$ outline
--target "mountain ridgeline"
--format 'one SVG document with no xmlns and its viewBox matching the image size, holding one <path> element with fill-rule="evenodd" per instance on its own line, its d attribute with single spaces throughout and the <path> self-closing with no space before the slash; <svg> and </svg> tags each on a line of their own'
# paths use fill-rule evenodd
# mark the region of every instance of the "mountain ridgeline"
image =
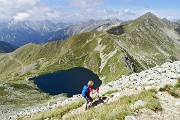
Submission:
<svg viewBox="0 0 180 120">
<path fill-rule="evenodd" d="M 159 65 L 167 61 L 171 61 L 180 60 L 180 35 L 176 30 L 176 26 L 173 24 L 168 23 L 168 24 L 151 13 L 148 13 L 134 20 L 123 23 L 116 27 L 111 28 L 106 31 L 94 31 L 82 33 L 71 37 L 65 40 L 58 41 L 46 43 L 41 45 L 31 43 L 26 45 L 7 55 L 0 56 L 1 61 L 0 64 L 0 71 L 1 81 L 4 80 L 9 81 L 7 80 L 17 81 L 27 79 L 28 77 L 32 77 L 47 73 L 68 69 L 76 67 L 84 67 L 89 69 L 98 75 L 105 84 L 109 81 L 115 80 L 125 75 L 131 74 L 132 71 L 129 69 L 129 65 L 124 58 L 125 55 L 127 55 L 134 72 L 138 72 L 143 70 L 154 66 Z"/>
</svg>

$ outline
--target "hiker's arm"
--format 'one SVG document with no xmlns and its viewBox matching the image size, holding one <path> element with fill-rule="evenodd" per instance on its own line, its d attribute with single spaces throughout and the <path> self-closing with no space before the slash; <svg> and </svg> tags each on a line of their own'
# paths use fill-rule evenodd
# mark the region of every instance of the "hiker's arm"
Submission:
<svg viewBox="0 0 180 120">
<path fill-rule="evenodd" d="M 96 88 L 96 92 L 99 92 L 99 88 Z"/>
<path fill-rule="evenodd" d="M 93 94 L 97 91 L 91 88 L 89 88 L 89 91 Z"/>
<path fill-rule="evenodd" d="M 93 89 L 92 93 L 94 93 L 99 92 L 99 88 L 96 88 L 96 90 Z"/>
</svg>

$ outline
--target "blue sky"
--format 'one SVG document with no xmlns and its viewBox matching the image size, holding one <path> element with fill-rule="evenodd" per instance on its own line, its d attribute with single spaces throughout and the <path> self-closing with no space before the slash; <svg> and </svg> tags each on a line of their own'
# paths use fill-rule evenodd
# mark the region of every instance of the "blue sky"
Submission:
<svg viewBox="0 0 180 120">
<path fill-rule="evenodd" d="M 62 21 L 65 22 L 77 21 L 81 20 L 92 19 L 103 19 L 112 18 L 116 17 L 122 20 L 125 20 L 134 19 L 146 13 L 147 12 L 151 12 L 161 18 L 167 18 L 170 20 L 175 20 L 180 19 L 180 0 L 0 0 L 0 14 L 0 21 L 17 20 L 15 21 L 32 20 L 50 20 L 56 22 Z"/>
</svg>

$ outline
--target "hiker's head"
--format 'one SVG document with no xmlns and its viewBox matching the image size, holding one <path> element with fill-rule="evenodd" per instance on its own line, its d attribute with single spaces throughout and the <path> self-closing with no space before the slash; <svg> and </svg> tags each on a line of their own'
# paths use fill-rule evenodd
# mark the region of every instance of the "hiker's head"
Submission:
<svg viewBox="0 0 180 120">
<path fill-rule="evenodd" d="M 89 86 L 93 86 L 94 84 L 94 82 L 90 80 L 90 82 L 89 80 L 87 85 Z"/>
</svg>

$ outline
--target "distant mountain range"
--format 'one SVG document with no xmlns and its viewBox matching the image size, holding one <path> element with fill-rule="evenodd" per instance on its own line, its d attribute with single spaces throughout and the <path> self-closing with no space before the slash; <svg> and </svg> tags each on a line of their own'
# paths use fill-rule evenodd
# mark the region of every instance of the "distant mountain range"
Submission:
<svg viewBox="0 0 180 120">
<path fill-rule="evenodd" d="M 11 45 L 10 44 L 3 41 L 0 41 L 0 53 L 8 53 L 13 51 L 17 48 L 15 46 Z"/>
<path fill-rule="evenodd" d="M 109 19 L 96 21 L 94 20 L 90 20 L 86 22 L 81 22 L 74 24 L 72 24 L 68 26 L 63 29 L 61 29 L 57 31 L 53 34 L 51 38 L 49 38 L 49 41 L 60 40 L 60 38 L 65 39 L 71 36 L 79 34 L 84 32 L 88 32 L 96 30 L 101 31 L 109 29 L 114 26 L 115 26 L 119 25 L 122 21 L 116 18 L 112 18 L 114 19 Z"/>
<path fill-rule="evenodd" d="M 19 22 L 12 21 L 8 22 L 0 23 L 0 41 L 4 41 L 19 47 L 20 46 L 27 44 L 31 42 L 36 43 L 42 43 L 48 41 L 47 38 L 47 36 L 51 33 L 56 31 L 56 30 L 64 28 L 66 24 L 65 23 L 61 23 L 55 24 L 49 21 L 27 21 Z"/>
<path fill-rule="evenodd" d="M 111 19 L 95 21 L 96 20 L 90 20 L 86 22 L 68 23 L 64 23 L 60 22 L 56 24 L 49 21 L 48 20 L 44 21 L 26 21 L 20 22 L 12 21 L 8 22 L 0 23 L 0 41 L 4 41 L 16 46 L 20 47 L 21 46 L 32 42 L 37 44 L 49 42 L 49 41 L 60 40 L 65 39 L 73 35 L 80 34 L 78 33 L 86 32 L 94 30 L 102 30 L 108 28 L 109 26 L 117 24 L 121 22 L 119 19 L 115 18 L 113 19 L 111 21 Z"/>
</svg>

